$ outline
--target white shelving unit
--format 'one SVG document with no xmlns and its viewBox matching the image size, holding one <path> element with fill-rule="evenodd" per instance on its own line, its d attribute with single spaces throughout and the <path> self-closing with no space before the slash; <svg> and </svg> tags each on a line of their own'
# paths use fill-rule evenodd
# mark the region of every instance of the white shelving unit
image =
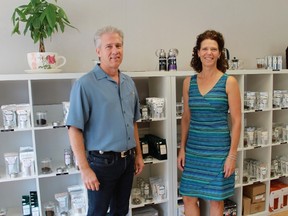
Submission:
<svg viewBox="0 0 288 216">
<path fill-rule="evenodd" d="M 3 127 L 2 112 L 0 118 L 0 192 L 7 195 L 0 198 L 1 207 L 8 208 L 8 216 L 22 215 L 21 195 L 28 195 L 30 191 L 37 191 L 41 215 L 44 215 L 43 204 L 54 199 L 54 194 L 67 191 L 67 187 L 76 184 L 81 184 L 81 177 L 78 170 L 73 169 L 66 175 L 56 175 L 55 169 L 64 165 L 64 149 L 70 147 L 66 128 L 60 127 L 53 128 L 51 122 L 63 120 L 63 113 L 62 102 L 69 100 L 70 91 L 74 81 L 85 73 L 57 73 L 53 74 L 34 74 L 0 75 L 0 105 L 13 104 L 29 104 L 31 108 L 31 117 L 32 127 L 5 131 Z M 176 103 L 181 101 L 183 80 L 186 76 L 194 74 L 194 72 L 166 72 L 153 71 L 149 72 L 125 72 L 135 80 L 141 104 L 145 103 L 145 97 L 165 97 L 165 117 L 147 122 L 138 122 L 140 138 L 146 134 L 152 134 L 166 139 L 167 147 L 167 160 L 154 160 L 147 162 L 144 170 L 140 177 L 147 179 L 154 176 L 164 178 L 167 188 L 167 199 L 158 202 L 142 203 L 136 206 L 131 204 L 130 215 L 133 215 L 133 210 L 146 205 L 153 205 L 159 212 L 159 216 L 177 216 L 177 203 L 181 199 L 177 194 L 179 181 L 181 174 L 177 168 L 177 153 L 179 138 L 181 131 L 180 126 L 181 118 L 176 116 Z M 266 70 L 239 70 L 227 72 L 235 77 L 238 81 L 242 95 L 242 104 L 244 97 L 244 91 L 265 91 L 269 93 L 269 104 L 267 109 L 260 111 L 242 111 L 242 120 L 247 122 L 247 124 L 267 128 L 269 135 L 269 141 L 267 145 L 254 148 L 244 148 L 244 124 L 242 130 L 242 135 L 239 143 L 237 165 L 240 172 L 240 183 L 235 186 L 235 194 L 231 199 L 237 203 L 238 216 L 241 215 L 243 187 L 254 183 L 243 184 L 242 180 L 243 174 L 243 163 L 246 158 L 252 158 L 261 160 L 267 163 L 269 172 L 272 158 L 279 154 L 288 154 L 288 144 L 272 143 L 272 122 L 282 122 L 288 124 L 288 109 L 272 108 L 273 89 L 288 89 L 288 69 L 277 72 Z M 5 175 L 5 163 L 3 154 L 7 152 L 19 152 L 20 146 L 30 146 L 34 148 L 36 161 L 35 166 L 36 172 L 34 176 L 10 178 Z M 42 127 L 36 127 L 35 122 L 35 112 L 46 110 L 49 125 Z M 41 174 L 40 161 L 47 157 L 52 158 L 52 166 L 55 172 L 48 174 Z M 271 178 L 269 173 L 267 179 L 263 180 L 266 185 L 266 202 L 265 211 L 254 215 L 269 215 L 269 203 L 270 183 L 275 177 Z M 288 182 L 287 176 L 276 178 L 284 182 Z"/>
</svg>

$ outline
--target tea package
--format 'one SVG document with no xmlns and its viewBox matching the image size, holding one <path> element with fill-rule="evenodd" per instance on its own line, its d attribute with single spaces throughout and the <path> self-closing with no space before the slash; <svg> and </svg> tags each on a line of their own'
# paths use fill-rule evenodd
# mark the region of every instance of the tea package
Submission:
<svg viewBox="0 0 288 216">
<path fill-rule="evenodd" d="M 71 204 L 71 215 L 78 216 L 85 216 L 86 214 L 86 198 L 85 194 L 86 194 L 83 187 L 79 185 L 74 185 L 76 186 L 72 186 L 68 187 L 68 191 L 70 196 Z"/>
<path fill-rule="evenodd" d="M 35 174 L 35 160 L 33 148 L 28 146 L 29 147 L 20 147 L 20 151 L 19 156 L 20 160 L 20 164 L 22 175 L 23 176 L 31 176 Z"/>
<path fill-rule="evenodd" d="M 6 175 L 11 177 L 13 178 L 18 176 L 19 172 L 19 156 L 17 152 L 10 152 L 8 153 L 4 153 L 4 156 L 6 168 Z"/>
</svg>

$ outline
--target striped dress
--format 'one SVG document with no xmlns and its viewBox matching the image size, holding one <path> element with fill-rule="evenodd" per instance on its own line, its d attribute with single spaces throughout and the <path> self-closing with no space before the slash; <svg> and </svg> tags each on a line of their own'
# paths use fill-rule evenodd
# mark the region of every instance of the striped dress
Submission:
<svg viewBox="0 0 288 216">
<path fill-rule="evenodd" d="M 226 82 L 229 75 L 223 74 L 222 76 L 211 90 L 206 94 L 202 96 L 199 91 L 197 83 L 197 74 L 191 77 L 189 92 L 189 106 L 191 113 L 190 125 L 186 147 L 185 164 L 184 170 L 182 174 L 180 186 L 180 193 L 185 196 L 197 197 L 208 200 L 223 200 L 233 195 L 234 191 L 235 175 L 233 174 L 228 178 L 224 178 L 224 163 L 230 149 L 230 132 L 228 124 L 228 100 L 226 92 Z"/>
</svg>

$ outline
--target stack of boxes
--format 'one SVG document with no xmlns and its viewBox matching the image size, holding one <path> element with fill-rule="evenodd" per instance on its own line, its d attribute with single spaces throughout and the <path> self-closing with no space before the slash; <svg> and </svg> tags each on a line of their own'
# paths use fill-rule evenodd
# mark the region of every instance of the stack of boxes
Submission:
<svg viewBox="0 0 288 216">
<path fill-rule="evenodd" d="M 284 208 L 288 206 L 288 184 L 286 184 L 277 180 L 273 181 L 271 181 L 270 189 L 269 204 L 269 211 L 271 212 L 276 211 L 282 208 Z"/>
<path fill-rule="evenodd" d="M 245 215 L 254 214 L 265 210 L 265 200 L 266 194 L 265 196 L 266 190 L 266 185 L 263 183 L 256 183 L 251 185 L 243 187 L 243 215 Z"/>
</svg>

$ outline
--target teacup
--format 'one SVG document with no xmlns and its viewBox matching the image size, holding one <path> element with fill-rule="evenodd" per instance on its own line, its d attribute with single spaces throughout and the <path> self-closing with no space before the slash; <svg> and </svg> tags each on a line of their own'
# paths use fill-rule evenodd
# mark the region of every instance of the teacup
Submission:
<svg viewBox="0 0 288 216">
<path fill-rule="evenodd" d="M 32 53 L 27 53 L 27 57 L 28 63 L 31 69 L 32 70 L 36 70 L 57 69 L 63 66 L 66 62 L 66 58 L 63 56 L 61 56 L 54 52 L 30 52 Z"/>
</svg>

